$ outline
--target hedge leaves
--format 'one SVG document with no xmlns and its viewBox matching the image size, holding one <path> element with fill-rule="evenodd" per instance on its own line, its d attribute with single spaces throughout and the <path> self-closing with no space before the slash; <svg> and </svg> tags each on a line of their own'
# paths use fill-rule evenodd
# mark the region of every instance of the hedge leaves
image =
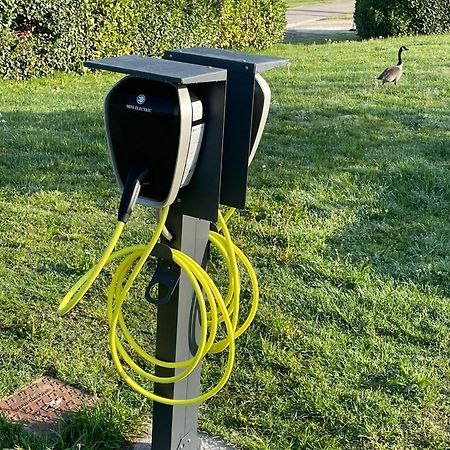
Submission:
<svg viewBox="0 0 450 450">
<path fill-rule="evenodd" d="M 0 76 L 4 78 L 25 78 L 49 74 L 55 70 L 82 72 L 84 60 L 135 53 L 150 56 L 160 56 L 166 49 L 191 46 L 211 46 L 225 48 L 242 49 L 248 47 L 263 48 L 282 40 L 285 24 L 285 6 L 283 0 L 32 0 L 0 0 Z"/>
</svg>

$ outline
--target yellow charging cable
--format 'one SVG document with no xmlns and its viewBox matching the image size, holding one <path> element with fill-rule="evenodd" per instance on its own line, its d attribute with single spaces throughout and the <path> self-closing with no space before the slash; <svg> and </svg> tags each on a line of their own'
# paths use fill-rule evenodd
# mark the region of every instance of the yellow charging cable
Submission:
<svg viewBox="0 0 450 450">
<path fill-rule="evenodd" d="M 116 368 L 125 382 L 138 392 L 151 400 L 170 405 L 187 405 L 203 401 L 215 395 L 227 382 L 231 374 L 235 357 L 235 339 L 249 327 L 256 313 L 259 295 L 257 277 L 249 261 L 240 249 L 233 244 L 226 223 L 235 209 L 230 209 L 224 217 L 219 211 L 217 228 L 222 234 L 211 231 L 209 237 L 211 244 L 216 247 L 225 260 L 229 276 L 228 294 L 224 299 L 208 274 L 196 261 L 180 251 L 170 248 L 172 259 L 184 272 L 192 284 L 198 304 L 201 326 L 200 336 L 196 354 L 188 360 L 171 362 L 159 360 L 142 349 L 134 339 L 126 326 L 122 312 L 122 306 L 131 287 L 159 239 L 167 219 L 169 208 L 164 207 L 155 231 L 148 245 L 140 245 L 126 248 L 112 253 L 124 228 L 124 222 L 118 223 L 110 241 L 99 262 L 76 283 L 63 298 L 58 309 L 59 314 L 63 315 L 72 309 L 82 298 L 98 276 L 102 269 L 113 260 L 124 258 L 115 271 L 108 290 L 107 313 L 110 327 L 109 340 L 112 358 Z M 188 376 L 208 353 L 221 352 L 228 348 L 227 364 L 222 377 L 216 385 L 205 393 L 191 399 L 170 399 L 155 394 L 146 389 L 127 373 L 121 361 L 125 361 L 132 371 L 143 378 L 158 383 L 174 383 Z M 237 260 L 241 261 L 248 273 L 252 286 L 252 301 L 250 311 L 244 321 L 239 327 L 240 277 Z M 176 375 L 169 377 L 160 377 L 145 371 L 133 360 L 120 341 L 118 334 L 119 327 L 127 343 L 140 357 L 154 365 L 179 370 Z M 216 342 L 217 329 L 222 323 L 225 327 L 226 337 Z"/>
</svg>

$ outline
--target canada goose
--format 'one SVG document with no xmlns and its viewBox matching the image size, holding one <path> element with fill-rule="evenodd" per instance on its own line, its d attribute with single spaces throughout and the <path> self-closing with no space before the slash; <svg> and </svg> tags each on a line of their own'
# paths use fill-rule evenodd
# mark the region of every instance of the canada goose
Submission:
<svg viewBox="0 0 450 450">
<path fill-rule="evenodd" d="M 397 65 L 385 69 L 377 78 L 378 80 L 382 80 L 384 85 L 385 83 L 392 82 L 396 85 L 398 80 L 402 77 L 403 71 L 402 64 L 403 64 L 401 56 L 403 51 L 409 50 L 404 46 L 400 46 L 398 53 L 398 60 Z"/>
</svg>

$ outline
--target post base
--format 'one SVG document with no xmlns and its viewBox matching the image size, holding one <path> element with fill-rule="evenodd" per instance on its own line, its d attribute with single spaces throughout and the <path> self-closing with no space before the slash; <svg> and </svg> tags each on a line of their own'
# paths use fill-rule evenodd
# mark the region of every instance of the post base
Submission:
<svg viewBox="0 0 450 450">
<path fill-rule="evenodd" d="M 233 447 L 219 439 L 210 436 L 204 433 L 199 432 L 198 435 L 200 439 L 200 446 L 199 450 L 239 450 L 235 447 Z M 151 442 L 151 438 L 150 433 L 147 438 L 144 439 L 139 442 L 134 443 L 130 445 L 129 450 L 152 450 Z"/>
</svg>

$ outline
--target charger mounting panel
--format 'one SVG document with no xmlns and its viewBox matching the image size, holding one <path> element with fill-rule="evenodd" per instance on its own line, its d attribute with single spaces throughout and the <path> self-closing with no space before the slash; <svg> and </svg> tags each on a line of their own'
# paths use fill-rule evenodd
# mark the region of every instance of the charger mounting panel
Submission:
<svg viewBox="0 0 450 450">
<path fill-rule="evenodd" d="M 220 201 L 221 204 L 239 208 L 245 207 L 247 186 L 248 168 L 248 161 L 252 151 L 252 144 L 258 134 L 252 121 L 262 118 L 259 99 L 255 100 L 255 96 L 262 92 L 255 79 L 255 75 L 274 68 L 288 65 L 289 61 L 285 59 L 261 55 L 212 48 L 196 47 L 170 50 L 165 52 L 164 58 L 168 60 L 183 62 L 219 68 L 227 70 L 226 108 Z"/>
</svg>

